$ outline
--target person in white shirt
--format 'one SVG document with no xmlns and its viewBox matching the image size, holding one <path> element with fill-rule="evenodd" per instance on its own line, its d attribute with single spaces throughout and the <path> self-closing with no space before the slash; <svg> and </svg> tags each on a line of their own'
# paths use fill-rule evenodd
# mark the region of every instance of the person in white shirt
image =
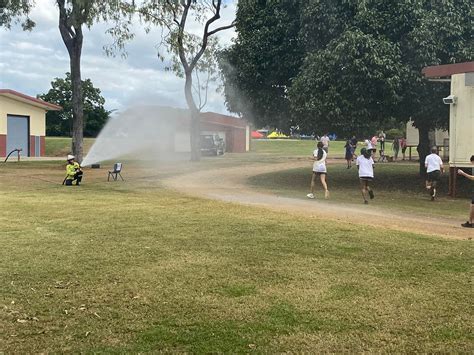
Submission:
<svg viewBox="0 0 474 355">
<path fill-rule="evenodd" d="M 427 170 L 426 189 L 430 192 L 431 200 L 434 201 L 436 194 L 436 189 L 437 185 L 440 180 L 441 174 L 444 172 L 443 163 L 441 159 L 437 153 L 437 147 L 431 147 L 431 153 L 425 159 L 425 166 Z"/>
<path fill-rule="evenodd" d="M 368 204 L 367 195 L 368 194 L 371 200 L 375 197 L 373 191 L 369 185 L 372 180 L 373 182 L 374 176 L 374 162 L 372 158 L 372 153 L 365 148 L 362 148 L 360 152 L 361 153 L 358 157 L 356 161 L 356 165 L 357 165 L 362 194 L 364 200 L 364 204 Z"/>
<path fill-rule="evenodd" d="M 323 145 L 322 149 L 327 153 L 328 153 L 330 138 L 329 139 L 327 132 L 321 139 L 321 141 Z"/>
<path fill-rule="evenodd" d="M 313 151 L 313 156 L 312 160 L 314 161 L 313 166 L 313 172 L 311 182 L 311 192 L 307 196 L 308 198 L 313 199 L 315 198 L 314 193 L 316 181 L 317 177 L 319 177 L 321 183 L 324 189 L 325 193 L 325 199 L 329 198 L 329 194 L 328 187 L 326 181 L 327 170 L 326 165 L 327 152 L 324 150 L 322 142 L 317 142 L 317 149 Z"/>
</svg>

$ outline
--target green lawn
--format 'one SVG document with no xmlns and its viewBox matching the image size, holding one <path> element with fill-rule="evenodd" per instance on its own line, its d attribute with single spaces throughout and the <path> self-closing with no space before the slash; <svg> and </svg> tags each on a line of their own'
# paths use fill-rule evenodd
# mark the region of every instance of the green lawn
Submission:
<svg viewBox="0 0 474 355">
<path fill-rule="evenodd" d="M 0 352 L 10 353 L 83 352 L 184 352 L 199 353 L 222 352 L 233 353 L 318 352 L 429 352 L 472 353 L 474 349 L 472 330 L 472 262 L 474 255 L 470 240 L 454 241 L 393 231 L 342 225 L 254 208 L 189 197 L 162 188 L 160 179 L 173 173 L 173 166 L 151 168 L 129 167 L 125 183 L 105 183 L 103 170 L 87 170 L 87 185 L 67 188 L 60 185 L 64 167 L 52 162 L 21 162 L 0 166 L 0 198 L 2 202 L 0 264 L 2 316 L 0 320 Z M 189 170 L 205 168 L 220 161 L 210 159 L 200 163 L 182 163 Z"/>
<path fill-rule="evenodd" d="M 287 156 L 311 156 L 315 148 L 317 142 L 313 140 L 263 140 L 253 139 L 251 145 L 253 151 L 260 154 Z M 331 141 L 329 147 L 329 154 L 330 158 L 344 158 L 345 154 L 344 141 Z M 391 150 L 391 143 L 386 143 L 386 154 L 391 156 L 394 154 Z M 417 158 L 416 149 L 413 149 L 413 157 Z M 357 152 L 363 147 L 359 141 Z M 408 150 L 406 153 L 408 158 Z M 401 152 L 399 156 L 401 159 Z"/>
</svg>

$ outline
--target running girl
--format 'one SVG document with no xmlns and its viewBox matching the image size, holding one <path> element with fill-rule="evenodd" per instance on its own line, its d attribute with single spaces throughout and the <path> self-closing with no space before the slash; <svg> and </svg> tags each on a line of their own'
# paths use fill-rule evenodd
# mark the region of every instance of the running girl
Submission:
<svg viewBox="0 0 474 355">
<path fill-rule="evenodd" d="M 313 161 L 314 159 L 313 168 L 313 172 L 311 182 L 311 193 L 307 194 L 307 198 L 313 199 L 315 198 L 314 193 L 315 186 L 317 177 L 319 177 L 321 183 L 324 189 L 325 193 L 325 199 L 329 198 L 329 193 L 326 181 L 327 170 L 326 167 L 326 162 L 327 154 L 325 150 L 323 150 L 323 146 L 324 146 L 322 142 L 317 142 L 317 149 L 313 153 Z"/>
<path fill-rule="evenodd" d="M 374 194 L 372 190 L 369 185 L 372 180 L 373 180 L 374 176 L 374 162 L 371 155 L 373 155 L 366 148 L 362 148 L 360 152 L 362 154 L 357 158 L 356 163 L 358 170 L 359 176 L 362 194 L 364 200 L 364 204 L 368 204 L 367 192 L 371 200 L 374 198 Z"/>
</svg>

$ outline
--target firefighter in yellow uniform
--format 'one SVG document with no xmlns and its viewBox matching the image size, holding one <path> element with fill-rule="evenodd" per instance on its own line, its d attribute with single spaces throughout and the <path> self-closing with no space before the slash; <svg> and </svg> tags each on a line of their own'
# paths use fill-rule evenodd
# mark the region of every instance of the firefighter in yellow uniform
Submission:
<svg viewBox="0 0 474 355">
<path fill-rule="evenodd" d="M 66 176 L 65 185 L 67 186 L 71 186 L 73 185 L 73 181 L 76 181 L 75 185 L 80 185 L 82 178 L 83 173 L 79 164 L 75 161 L 75 157 L 72 155 L 68 155 L 67 157 Z"/>
</svg>

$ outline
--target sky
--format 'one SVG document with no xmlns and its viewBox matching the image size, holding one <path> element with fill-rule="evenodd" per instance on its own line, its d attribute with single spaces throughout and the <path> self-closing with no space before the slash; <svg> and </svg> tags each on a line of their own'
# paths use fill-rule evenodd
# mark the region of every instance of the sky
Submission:
<svg viewBox="0 0 474 355">
<path fill-rule="evenodd" d="M 85 29 L 82 56 L 82 79 L 91 79 L 95 87 L 99 88 L 106 101 L 106 109 L 121 111 L 131 106 L 143 104 L 155 104 L 176 107 L 186 107 L 184 96 L 184 79 L 178 78 L 174 73 L 165 70 L 166 64 L 158 59 L 156 46 L 159 42 L 161 31 L 158 27 L 147 34 L 137 18 L 132 26 L 136 37 L 126 45 L 127 58 L 122 58 L 119 54 L 115 57 L 106 57 L 103 46 L 112 43 L 112 38 L 106 34 L 107 24 L 102 23 L 96 24 L 89 30 Z M 18 24 L 7 30 L 0 27 L 0 88 L 15 90 L 34 97 L 38 94 L 46 93 L 50 89 L 52 80 L 57 77 L 63 77 L 69 70 L 69 59 L 66 48 L 61 38 L 58 27 L 58 11 L 53 0 L 36 0 L 36 6 L 30 17 L 37 23 L 32 32 L 24 32 Z M 227 114 L 223 96 L 213 88 L 209 93 L 208 102 L 202 111 L 210 111 Z M 221 18 L 215 26 L 230 24 L 235 16 L 236 2 L 229 1 L 226 7 L 221 10 Z M 235 35 L 234 29 L 218 32 L 219 43 L 223 46 L 228 46 Z M 190 32 L 198 33 L 200 26 L 192 22 L 189 27 Z"/>
</svg>

